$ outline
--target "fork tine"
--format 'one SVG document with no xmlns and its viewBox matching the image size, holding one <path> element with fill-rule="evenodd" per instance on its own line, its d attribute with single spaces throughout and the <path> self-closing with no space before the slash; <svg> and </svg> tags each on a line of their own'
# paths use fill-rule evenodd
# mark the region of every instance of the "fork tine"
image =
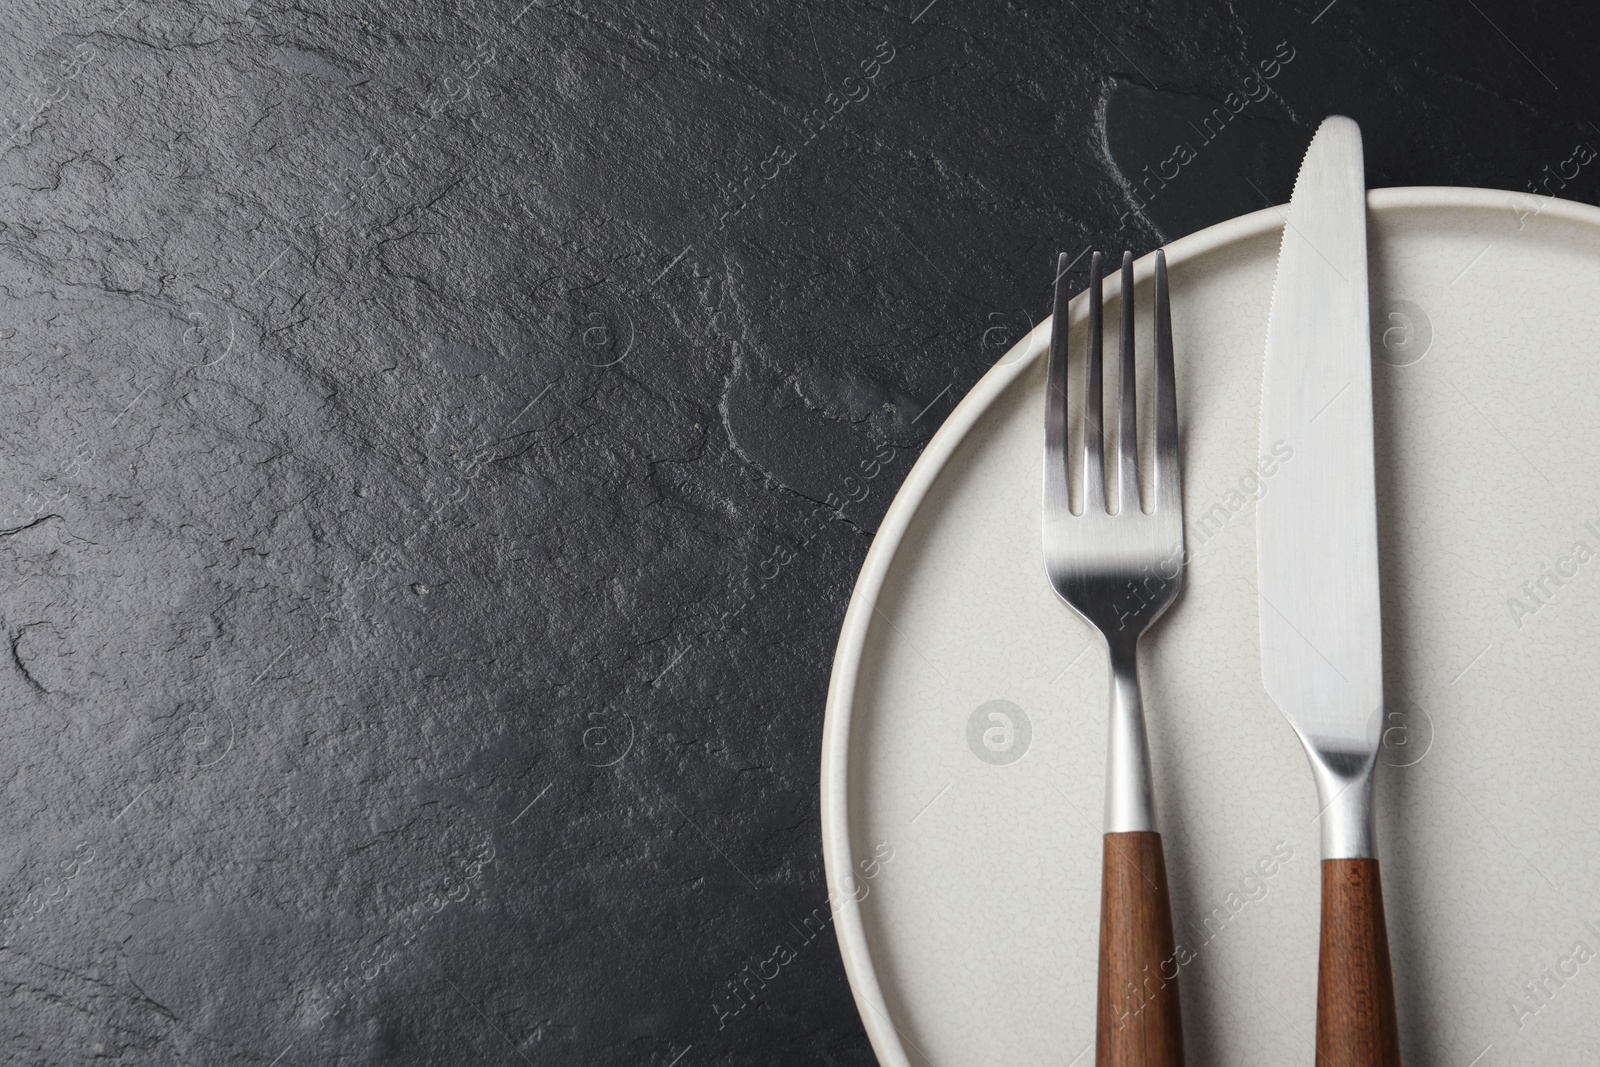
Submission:
<svg viewBox="0 0 1600 1067">
<path fill-rule="evenodd" d="M 1066 253 L 1058 254 L 1047 371 L 1046 414 L 1044 464 L 1046 519 L 1047 523 L 1070 513 L 1070 492 L 1067 462 L 1068 440 L 1067 429 L 1068 309 L 1071 293 L 1065 276 L 1070 265 Z"/>
<path fill-rule="evenodd" d="M 1121 265 L 1119 351 L 1120 364 L 1119 385 L 1117 477 L 1118 481 L 1118 514 L 1140 511 L 1138 468 L 1135 371 L 1133 259 L 1131 252 L 1125 251 Z"/>
<path fill-rule="evenodd" d="M 1088 315 L 1088 343 L 1085 381 L 1084 434 L 1083 510 L 1086 515 L 1093 509 L 1105 513 L 1103 445 L 1103 384 L 1102 380 L 1103 346 L 1102 320 L 1103 316 L 1102 253 L 1097 251 L 1092 255 Z"/>
<path fill-rule="evenodd" d="M 1153 436 L 1155 487 L 1152 497 L 1152 510 L 1181 515 L 1182 500 L 1173 345 L 1167 269 L 1164 251 L 1157 250 L 1155 269 L 1155 344 L 1156 352 L 1155 411 L 1156 416 Z"/>
</svg>

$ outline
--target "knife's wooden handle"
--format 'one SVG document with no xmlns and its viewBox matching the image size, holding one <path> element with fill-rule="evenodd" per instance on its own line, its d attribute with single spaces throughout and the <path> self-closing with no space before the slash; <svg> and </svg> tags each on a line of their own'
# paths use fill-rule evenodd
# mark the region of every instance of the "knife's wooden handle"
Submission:
<svg viewBox="0 0 1600 1067">
<path fill-rule="evenodd" d="M 1322 900 L 1316 1044 L 1318 1067 L 1399 1067 L 1400 1060 L 1394 991 L 1377 859 L 1335 859 L 1322 861 Z"/>
<path fill-rule="evenodd" d="M 1168 887 L 1160 834 L 1153 832 L 1105 833 L 1104 838 L 1096 1042 L 1096 1067 L 1180 1067 L 1183 1063 L 1178 978 L 1179 963 L 1175 951 Z"/>
</svg>

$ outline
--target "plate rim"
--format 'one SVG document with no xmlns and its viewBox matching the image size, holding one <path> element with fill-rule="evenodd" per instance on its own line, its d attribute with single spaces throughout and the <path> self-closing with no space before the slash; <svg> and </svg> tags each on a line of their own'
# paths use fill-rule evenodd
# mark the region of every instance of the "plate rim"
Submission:
<svg viewBox="0 0 1600 1067">
<path fill-rule="evenodd" d="M 982 375 L 930 439 L 891 502 L 863 562 L 843 620 L 833 660 L 825 706 L 821 748 L 820 815 L 825 882 L 846 977 L 874 1053 L 884 1067 L 913 1067 L 889 1012 L 873 962 L 854 888 L 846 889 L 844 879 L 854 879 L 854 857 L 849 840 L 849 744 L 862 652 L 878 597 L 910 523 L 939 473 L 989 406 L 1045 352 L 1054 316 L 1046 316 Z M 1383 215 L 1442 209 L 1517 211 L 1517 200 L 1540 203 L 1539 215 L 1600 230 L 1600 207 L 1518 191 L 1467 187 L 1417 186 L 1368 189 L 1367 212 Z M 1172 267 L 1232 245 L 1265 236 L 1282 227 L 1288 205 L 1275 205 L 1227 220 L 1160 246 Z M 1079 292 L 1068 305 L 1069 323 L 1076 324 L 1086 316 L 1085 292 Z M 1135 262 L 1135 278 L 1141 282 L 1153 273 L 1155 248 Z"/>
</svg>

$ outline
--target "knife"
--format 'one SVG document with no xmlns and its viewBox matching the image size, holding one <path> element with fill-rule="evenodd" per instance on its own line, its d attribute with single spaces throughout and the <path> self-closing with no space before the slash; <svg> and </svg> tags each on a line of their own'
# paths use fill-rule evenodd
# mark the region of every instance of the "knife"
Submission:
<svg viewBox="0 0 1600 1067">
<path fill-rule="evenodd" d="M 1261 424 L 1263 450 L 1287 446 L 1290 455 L 1257 507 L 1258 588 L 1263 684 L 1305 746 L 1315 781 L 1320 815 L 1322 892 L 1316 1047 L 1317 1067 L 1396 1067 L 1400 1063 L 1395 1004 L 1372 815 L 1373 778 L 1381 735 L 1382 677 L 1363 153 L 1359 127 L 1351 119 L 1332 115 L 1316 131 L 1299 171 L 1286 218 L 1268 324 Z"/>
</svg>

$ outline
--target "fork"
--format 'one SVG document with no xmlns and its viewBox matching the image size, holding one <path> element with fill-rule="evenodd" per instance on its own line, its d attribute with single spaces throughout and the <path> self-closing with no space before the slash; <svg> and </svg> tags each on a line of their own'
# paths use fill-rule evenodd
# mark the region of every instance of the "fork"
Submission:
<svg viewBox="0 0 1600 1067">
<path fill-rule="evenodd" d="M 1108 509 L 1103 418 L 1102 255 L 1096 251 L 1091 260 L 1083 428 L 1081 513 L 1071 512 L 1068 422 L 1068 257 L 1058 258 L 1048 362 L 1044 457 L 1043 542 L 1046 571 L 1055 592 L 1104 638 L 1110 675 L 1096 1035 L 1096 1067 L 1176 1067 L 1183 1062 L 1176 954 L 1161 838 L 1155 825 L 1151 773 L 1137 661 L 1139 639 L 1174 600 L 1181 584 L 1184 548 L 1173 351 L 1165 253 L 1155 252 L 1155 373 L 1152 482 L 1146 495 L 1152 506 L 1146 512 L 1140 502 L 1135 385 L 1133 256 L 1124 252 L 1121 271 L 1115 513 Z"/>
</svg>

